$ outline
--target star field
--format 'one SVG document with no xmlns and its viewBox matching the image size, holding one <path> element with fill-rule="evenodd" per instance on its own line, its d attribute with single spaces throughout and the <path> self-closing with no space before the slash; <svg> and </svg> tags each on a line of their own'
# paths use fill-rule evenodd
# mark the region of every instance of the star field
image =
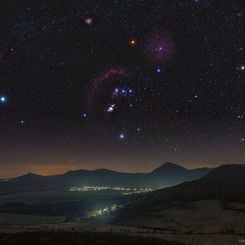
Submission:
<svg viewBox="0 0 245 245">
<path fill-rule="evenodd" d="M 2 24 L 0 29 L 0 165 L 3 170 L 2 177 L 10 176 L 32 171 L 47 174 L 79 168 L 108 168 L 125 171 L 147 171 L 163 162 L 170 161 L 181 163 L 187 167 L 210 166 L 225 163 L 245 162 L 245 100 L 244 9 L 241 1 L 183 0 L 157 0 L 152 2 L 140 0 L 84 1 L 71 0 L 53 1 L 39 0 L 35 1 L 27 0 L 23 2 L 3 0 L 0 4 L 0 19 Z"/>
</svg>

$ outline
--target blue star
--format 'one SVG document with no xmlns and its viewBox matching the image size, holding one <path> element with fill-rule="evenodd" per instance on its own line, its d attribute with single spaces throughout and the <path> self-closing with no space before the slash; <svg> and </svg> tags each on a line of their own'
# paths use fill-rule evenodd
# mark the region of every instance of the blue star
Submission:
<svg viewBox="0 0 245 245">
<path fill-rule="evenodd" d="M 124 139 L 125 137 L 126 136 L 122 133 L 119 134 L 119 139 Z"/>
<path fill-rule="evenodd" d="M 156 71 L 157 73 L 161 73 L 161 69 L 159 68 L 157 68 Z"/>
<path fill-rule="evenodd" d="M 6 103 L 7 99 L 5 96 L 1 96 L 0 99 L 0 103 L 2 104 Z"/>
</svg>

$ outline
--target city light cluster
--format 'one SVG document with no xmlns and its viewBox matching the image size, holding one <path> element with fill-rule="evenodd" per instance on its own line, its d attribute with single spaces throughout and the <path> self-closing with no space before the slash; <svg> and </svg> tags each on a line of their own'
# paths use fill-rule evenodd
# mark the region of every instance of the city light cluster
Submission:
<svg viewBox="0 0 245 245">
<path fill-rule="evenodd" d="M 138 194 L 140 193 L 154 191 L 150 188 L 135 188 L 119 187 L 101 186 L 84 186 L 82 187 L 72 187 L 71 186 L 70 191 L 75 192 L 79 192 L 96 191 L 94 192 L 101 191 L 115 191 L 122 192 L 123 195 Z"/>
<path fill-rule="evenodd" d="M 88 213 L 88 217 L 94 217 L 94 218 L 102 216 L 112 216 L 114 212 L 118 210 L 119 208 L 123 208 L 123 205 L 119 204 L 120 205 L 116 204 L 113 204 L 113 205 L 109 207 L 105 207 L 100 209 L 96 209 L 91 211 Z"/>
</svg>

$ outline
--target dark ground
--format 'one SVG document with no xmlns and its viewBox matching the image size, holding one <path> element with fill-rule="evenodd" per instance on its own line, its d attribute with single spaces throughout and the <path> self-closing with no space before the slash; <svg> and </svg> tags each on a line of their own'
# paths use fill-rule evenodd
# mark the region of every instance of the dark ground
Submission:
<svg viewBox="0 0 245 245">
<path fill-rule="evenodd" d="M 93 233 L 61 232 L 32 232 L 28 233 L 6 234 L 0 234 L 0 244 L 3 245 L 51 245 L 49 244 L 56 245 L 67 245 L 65 244 L 74 245 L 112 245 L 110 244 L 117 245 L 176 245 L 180 245 L 179 243 L 175 243 L 157 239 L 150 238 L 136 237 L 106 233 Z"/>
</svg>

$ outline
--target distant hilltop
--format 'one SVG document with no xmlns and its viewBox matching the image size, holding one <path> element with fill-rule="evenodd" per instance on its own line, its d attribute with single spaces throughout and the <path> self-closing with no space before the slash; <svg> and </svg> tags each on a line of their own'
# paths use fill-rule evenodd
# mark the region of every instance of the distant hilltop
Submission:
<svg viewBox="0 0 245 245">
<path fill-rule="evenodd" d="M 148 188 L 157 189 L 177 185 L 177 184 L 192 180 L 197 179 L 207 174 L 211 169 L 207 168 L 187 169 L 180 165 L 168 162 L 150 172 L 146 173 L 127 173 L 114 171 L 107 169 L 85 170 L 77 170 L 69 171 L 63 174 L 48 176 L 44 176 L 31 173 L 10 179 L 6 182 L 0 182 L 1 191 L 22 191 L 43 189 L 53 190 L 67 189 L 73 186 L 113 186 L 141 188 Z"/>
<path fill-rule="evenodd" d="M 37 190 L 67 190 L 72 187 L 93 186 L 128 187 L 131 188 L 146 188 L 157 189 L 174 186 L 182 183 L 198 179 L 209 173 L 213 169 L 205 168 L 187 169 L 180 165 L 168 162 L 150 172 L 146 173 L 126 173 L 114 171 L 106 169 L 88 170 L 79 170 L 69 171 L 60 175 L 44 176 L 31 173 L 0 182 L 0 193 Z M 234 166 L 244 166 L 241 164 L 237 164 Z M 223 165 L 227 167 L 231 165 Z"/>
</svg>

